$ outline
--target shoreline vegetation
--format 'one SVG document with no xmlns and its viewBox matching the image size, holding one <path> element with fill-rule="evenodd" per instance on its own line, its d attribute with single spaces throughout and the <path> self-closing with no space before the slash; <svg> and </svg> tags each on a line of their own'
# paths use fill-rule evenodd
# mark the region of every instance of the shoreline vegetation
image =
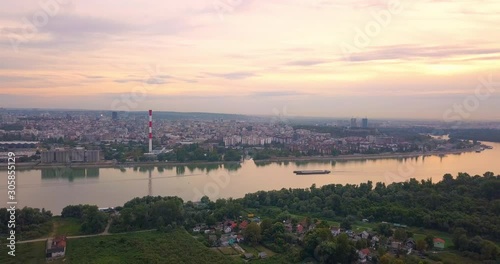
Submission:
<svg viewBox="0 0 500 264">
<path fill-rule="evenodd" d="M 255 163 L 259 164 L 271 162 L 302 161 L 338 161 L 361 160 L 387 159 L 410 158 L 433 156 L 439 156 L 459 154 L 476 151 L 480 148 L 476 146 L 472 148 L 435 151 L 421 152 L 395 153 L 367 154 L 356 154 L 333 156 L 317 156 L 295 157 L 277 157 L 269 159 L 258 160 L 254 160 Z M 237 164 L 241 162 L 235 161 L 216 161 L 212 162 L 208 161 L 178 162 L 161 162 L 157 161 L 131 162 L 121 163 L 110 161 L 94 163 L 70 163 L 72 164 L 54 163 L 45 164 L 38 162 L 23 162 L 16 163 L 16 168 L 33 169 L 58 168 L 62 167 L 83 168 L 127 168 L 138 166 L 157 166 L 161 165 L 166 166 L 182 166 L 194 164 L 201 165 L 206 165 Z M 6 166 L 0 166 L 0 171 L 8 167 Z"/>
<path fill-rule="evenodd" d="M 356 185 L 329 184 L 318 188 L 315 184 L 308 188 L 286 189 L 248 193 L 242 198 L 219 198 L 212 200 L 205 195 L 197 204 L 174 196 L 147 196 L 134 198 L 108 211 L 99 210 L 97 205 L 69 205 L 64 208 L 60 217 L 54 217 L 50 211 L 27 207 L 17 210 L 19 232 L 26 235 L 16 248 L 19 258 L 13 259 L 6 255 L 0 255 L 0 263 L 21 263 L 44 262 L 45 256 L 44 238 L 34 238 L 41 237 L 63 235 L 68 238 L 64 256 L 53 263 L 181 263 L 247 263 L 249 258 L 254 263 L 363 263 L 369 255 L 373 263 L 425 263 L 429 264 L 446 263 L 497 263 L 500 258 L 498 219 L 497 214 L 500 195 L 497 191 L 500 185 L 500 176 L 488 171 L 482 175 L 462 173 L 456 175 L 444 174 L 441 181 L 434 183 L 429 179 L 418 181 L 413 178 L 406 182 L 387 184 L 369 181 Z M 10 214 L 6 208 L 0 208 L 0 238 L 8 234 L 7 220 Z M 358 254 L 364 251 L 368 254 Z"/>
<path fill-rule="evenodd" d="M 476 146 L 471 148 L 421 152 L 397 153 L 365 154 L 354 154 L 334 156 L 317 156 L 295 157 L 277 157 L 269 159 L 259 160 L 254 160 L 255 163 L 260 164 L 274 162 L 315 161 L 338 161 L 361 160 L 387 159 L 410 158 L 433 156 L 440 156 L 467 153 L 480 149 L 480 146 Z M 75 163 L 67 164 L 57 163 L 43 164 L 39 162 L 32 162 L 16 163 L 16 167 L 24 169 L 34 169 L 57 168 L 65 167 L 80 168 L 123 168 L 141 166 L 183 166 L 195 164 L 200 165 L 211 165 L 234 164 L 242 163 L 235 161 L 223 161 L 209 162 L 205 161 L 195 162 L 158 162 L 160 161 L 153 162 L 149 161 L 143 162 L 134 162 L 120 163 L 112 161 L 104 161 L 106 162 L 94 163 Z M 8 166 L 0 166 L 0 170 L 5 170 Z M 1 165 L 6 165 L 3 162 Z"/>
</svg>

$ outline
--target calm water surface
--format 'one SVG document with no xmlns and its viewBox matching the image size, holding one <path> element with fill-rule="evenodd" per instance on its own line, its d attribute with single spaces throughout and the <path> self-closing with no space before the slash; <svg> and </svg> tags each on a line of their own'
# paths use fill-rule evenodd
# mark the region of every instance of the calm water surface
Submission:
<svg viewBox="0 0 500 264">
<path fill-rule="evenodd" d="M 17 198 L 19 207 L 27 206 L 51 210 L 56 215 L 68 204 L 94 204 L 100 207 L 117 206 L 133 198 L 149 195 L 178 196 L 186 200 L 199 200 L 202 195 L 208 195 L 211 199 L 233 197 L 238 198 L 247 193 L 263 190 L 271 190 L 285 188 L 306 188 L 315 183 L 317 187 L 327 184 L 357 184 L 368 181 L 389 183 L 404 181 L 414 177 L 418 180 L 431 178 L 435 182 L 441 180 L 444 173 L 450 173 L 455 176 L 460 172 L 466 172 L 472 175 L 481 175 L 488 170 L 500 174 L 500 143 L 486 143 L 494 148 L 478 153 L 449 154 L 443 157 L 436 156 L 418 157 L 419 158 L 339 161 L 280 162 L 257 164 L 251 160 L 247 160 L 241 164 L 219 165 L 200 165 L 155 167 L 68 169 L 17 170 Z M 1 171 L 5 176 L 0 183 L 0 207 L 5 207 L 7 200 L 7 171 Z M 295 175 L 293 171 L 307 169 L 331 170 L 332 174 L 320 175 Z"/>
</svg>

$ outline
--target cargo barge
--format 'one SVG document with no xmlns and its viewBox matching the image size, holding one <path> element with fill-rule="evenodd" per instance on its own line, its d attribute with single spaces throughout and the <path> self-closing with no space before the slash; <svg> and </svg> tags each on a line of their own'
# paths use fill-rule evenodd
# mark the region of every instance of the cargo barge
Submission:
<svg viewBox="0 0 500 264">
<path fill-rule="evenodd" d="M 326 170 L 302 170 L 298 171 L 293 171 L 295 174 L 300 175 L 318 174 L 328 174 L 332 171 Z"/>
</svg>

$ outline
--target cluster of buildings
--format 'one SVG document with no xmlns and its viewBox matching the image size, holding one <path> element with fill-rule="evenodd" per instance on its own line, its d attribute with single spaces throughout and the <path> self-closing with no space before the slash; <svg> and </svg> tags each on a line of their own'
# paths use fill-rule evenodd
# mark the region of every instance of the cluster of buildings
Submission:
<svg viewBox="0 0 500 264">
<path fill-rule="evenodd" d="M 351 118 L 350 122 L 350 126 L 351 128 L 355 128 L 359 127 L 357 121 L 357 119 L 355 118 Z M 361 128 L 368 128 L 368 118 L 364 118 L 362 119 L 361 120 Z"/>
<path fill-rule="evenodd" d="M 256 255 L 246 251 L 241 247 L 237 244 L 244 242 L 244 238 L 242 234 L 247 227 L 251 222 L 255 222 L 260 224 L 260 218 L 256 217 L 252 214 L 249 214 L 246 220 L 242 219 L 238 221 L 234 220 L 227 220 L 223 222 L 219 222 L 212 226 L 209 226 L 205 224 L 200 224 L 196 226 L 192 229 L 193 233 L 200 233 L 205 234 L 208 238 L 208 242 L 210 246 L 220 248 L 231 248 L 235 250 L 239 254 L 243 255 L 247 259 L 252 259 L 256 258 L 263 259 L 268 257 L 267 252 L 260 252 Z M 216 233 L 221 233 L 220 237 L 217 236 Z"/>
<path fill-rule="evenodd" d="M 23 142 L 31 142 L 33 138 L 40 141 L 48 139 L 59 141 L 71 140 L 80 144 L 92 145 L 96 146 L 115 142 L 125 144 L 133 142 L 147 145 L 151 136 L 152 140 L 148 154 L 157 155 L 180 145 L 197 143 L 204 144 L 218 144 L 222 142 L 226 147 L 237 148 L 244 146 L 262 147 L 277 144 L 282 148 L 295 152 L 323 155 L 331 155 L 333 151 L 338 154 L 365 153 L 372 153 L 382 151 L 404 151 L 412 148 L 411 144 L 396 138 L 381 136 L 373 136 L 374 129 L 369 127 L 368 119 L 363 117 L 359 126 L 356 117 L 340 123 L 350 136 L 342 137 L 334 137 L 329 133 L 320 133 L 304 129 L 296 129 L 285 123 L 260 120 L 253 121 L 243 120 L 224 120 L 220 119 L 206 120 L 191 119 L 187 120 L 172 120 L 157 118 L 153 120 L 150 134 L 148 115 L 146 111 L 143 115 L 120 116 L 119 112 L 112 112 L 101 114 L 94 112 L 80 112 L 69 114 L 50 112 L 35 116 L 17 115 L 10 115 L 3 120 L 9 120 L 10 125 L 22 125 L 23 130 L 7 131 L 0 130 L 0 134 L 10 134 L 29 139 Z M 76 162 L 98 162 L 101 158 L 101 154 L 96 151 L 68 150 L 56 150 L 42 153 L 42 162 L 47 163 L 55 162 L 59 163 Z M 357 133 L 369 134 L 372 136 L 353 136 Z"/>
</svg>

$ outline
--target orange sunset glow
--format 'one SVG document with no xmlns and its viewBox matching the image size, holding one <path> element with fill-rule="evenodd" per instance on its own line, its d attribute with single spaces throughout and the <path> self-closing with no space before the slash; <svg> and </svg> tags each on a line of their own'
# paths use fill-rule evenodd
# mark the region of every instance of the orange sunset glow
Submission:
<svg viewBox="0 0 500 264">
<path fill-rule="evenodd" d="M 421 1 L 397 0 L 324 0 L 258 1 L 254 0 L 166 1 L 54 1 L 4 1 L 0 13 L 0 107 L 57 108 L 139 111 L 153 108 L 164 111 L 191 111 L 272 115 L 274 109 L 286 108 L 291 116 L 362 116 L 396 118 L 442 118 L 444 112 L 455 104 L 462 104 L 467 97 L 473 95 L 485 79 L 489 83 L 480 90 L 488 96 L 479 100 L 479 107 L 470 118 L 500 120 L 500 2 L 493 0 L 427 0 Z"/>
</svg>

